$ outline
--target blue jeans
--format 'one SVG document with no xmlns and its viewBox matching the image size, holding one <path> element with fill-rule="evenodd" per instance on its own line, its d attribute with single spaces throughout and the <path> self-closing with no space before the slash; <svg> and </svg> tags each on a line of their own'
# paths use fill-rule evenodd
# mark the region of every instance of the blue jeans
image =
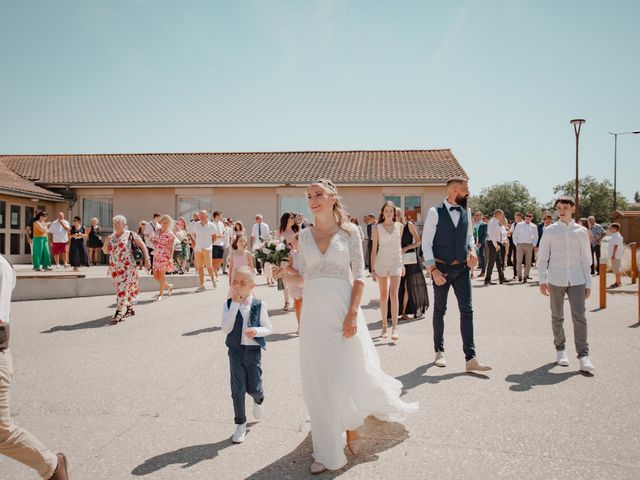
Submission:
<svg viewBox="0 0 640 480">
<path fill-rule="evenodd" d="M 437 264 L 438 270 L 446 276 L 447 282 L 441 286 L 434 284 L 434 309 L 433 318 L 434 348 L 436 352 L 444 352 L 444 318 L 447 307 L 447 300 L 449 289 L 453 287 L 460 313 L 460 328 L 463 344 L 463 350 L 467 361 L 476 356 L 474 342 L 472 301 L 471 292 L 470 269 L 466 264 L 452 266 L 443 264 Z"/>
<path fill-rule="evenodd" d="M 252 397 L 256 403 L 260 404 L 264 401 L 264 396 L 261 377 L 262 373 L 261 366 L 261 351 L 260 347 L 252 346 L 242 346 L 228 350 L 230 370 L 231 391 L 234 408 L 234 421 L 236 425 L 242 424 L 246 423 L 245 406 L 245 395 L 248 394 Z"/>
</svg>

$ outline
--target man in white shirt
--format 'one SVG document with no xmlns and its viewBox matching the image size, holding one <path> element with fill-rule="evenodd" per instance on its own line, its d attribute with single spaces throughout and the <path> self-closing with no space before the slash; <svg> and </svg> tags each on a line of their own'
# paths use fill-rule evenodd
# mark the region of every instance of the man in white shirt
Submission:
<svg viewBox="0 0 640 480">
<path fill-rule="evenodd" d="M 609 229 L 609 258 L 611 262 L 611 266 L 616 279 L 615 283 L 609 286 L 609 288 L 617 288 L 621 286 L 621 263 L 624 247 L 624 240 L 619 231 L 621 225 L 615 222 L 610 224 Z"/>
<path fill-rule="evenodd" d="M 504 221 L 504 213 L 501 209 L 497 209 L 494 213 L 492 218 L 487 227 L 487 238 L 486 242 L 487 250 L 487 267 L 484 285 L 491 285 L 495 284 L 491 280 L 494 265 L 497 266 L 498 275 L 500 284 L 507 282 L 505 281 L 503 259 L 501 252 L 504 239 L 502 231 L 502 224 Z"/>
<path fill-rule="evenodd" d="M 70 226 L 69 221 L 65 220 L 63 212 L 58 212 L 56 220 L 49 225 L 49 232 L 52 236 L 53 248 L 53 256 L 55 261 L 56 267 L 60 268 L 60 261 L 62 257 L 64 267 L 69 267 L 68 260 L 68 250 L 67 246 L 69 241 L 68 233 L 70 230 Z"/>
<path fill-rule="evenodd" d="M 194 253 L 195 267 L 199 274 L 200 285 L 196 291 L 200 292 L 205 290 L 204 279 L 204 268 L 206 267 L 213 284 L 214 288 L 217 287 L 217 276 L 213 268 L 212 259 L 212 248 L 214 240 L 218 232 L 217 226 L 208 221 L 208 211 L 202 210 L 199 214 L 199 221 L 195 223 L 191 224 L 189 235 L 195 240 L 194 249 Z"/>
<path fill-rule="evenodd" d="M 223 261 L 224 255 L 224 239 L 225 227 L 222 221 L 222 211 L 214 211 L 213 216 L 213 223 L 217 229 L 213 239 L 212 251 L 213 269 L 217 277 L 219 271 Z"/>
<path fill-rule="evenodd" d="M 474 340 L 473 317 L 470 271 L 477 265 L 477 260 L 471 215 L 467 207 L 469 192 L 467 180 L 461 177 L 449 178 L 447 185 L 447 197 L 442 204 L 429 209 L 425 222 L 422 242 L 425 264 L 433 280 L 434 292 L 433 331 L 435 357 L 434 364 L 439 367 L 446 367 L 446 361 L 444 355 L 444 317 L 447 307 L 449 289 L 453 288 L 460 312 L 460 326 L 467 371 L 488 371 L 491 367 L 481 364 L 476 357 Z"/>
<path fill-rule="evenodd" d="M 514 244 L 516 247 L 516 261 L 517 275 L 520 282 L 526 283 L 528 279 L 532 263 L 534 245 L 535 247 L 538 243 L 538 232 L 537 225 L 532 223 L 533 215 L 531 212 L 527 212 L 524 221 L 514 225 L 512 236 Z M 524 257 L 525 266 L 524 277 L 522 273 L 522 267 Z"/>
<path fill-rule="evenodd" d="M 9 346 L 9 334 L 11 298 L 16 280 L 16 275 L 13 266 L 0 254 L 0 452 L 5 455 L 36 470 L 42 478 L 54 480 L 68 480 L 66 458 L 62 453 L 54 454 L 30 433 L 14 424 L 10 412 L 10 389 L 14 373 L 11 352 Z"/>
<path fill-rule="evenodd" d="M 575 211 L 575 203 L 572 197 L 562 196 L 556 200 L 555 207 L 559 217 L 559 221 L 545 228 L 539 247 L 538 260 L 540 292 L 544 295 L 550 296 L 550 302 L 554 342 L 557 354 L 557 364 L 568 367 L 569 363 L 565 348 L 565 336 L 563 327 L 564 317 L 564 298 L 568 295 L 574 329 L 574 339 L 581 370 L 589 372 L 595 369 L 589 358 L 589 348 L 587 340 L 587 322 L 585 314 L 585 300 L 589 297 L 591 290 L 591 247 L 587 229 L 573 221 L 572 215 Z"/>
<path fill-rule="evenodd" d="M 261 214 L 257 214 L 255 218 L 256 222 L 252 227 L 251 236 L 251 240 L 252 250 L 256 250 L 260 245 L 264 241 L 268 239 L 270 234 L 269 227 L 263 220 L 263 216 Z M 256 259 L 256 268 L 259 275 L 262 271 L 262 265 L 260 261 Z"/>
<path fill-rule="evenodd" d="M 161 227 L 158 220 L 162 217 L 160 213 L 153 213 L 153 219 L 147 223 L 143 230 L 144 240 L 146 246 L 149 253 L 151 266 L 153 268 L 154 249 L 154 245 L 153 241 L 156 237 Z"/>
</svg>

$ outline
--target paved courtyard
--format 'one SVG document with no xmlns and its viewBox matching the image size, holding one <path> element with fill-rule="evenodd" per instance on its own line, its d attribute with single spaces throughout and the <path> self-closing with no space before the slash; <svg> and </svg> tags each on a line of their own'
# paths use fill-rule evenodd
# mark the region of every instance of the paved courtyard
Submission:
<svg viewBox="0 0 640 480">
<path fill-rule="evenodd" d="M 68 455 L 72 479 L 89 480 L 141 478 L 150 479 L 300 479 L 309 477 L 310 447 L 309 423 L 301 396 L 294 314 L 280 313 L 281 293 L 262 284 L 256 291 L 270 306 L 274 329 L 263 357 L 266 416 L 260 424 L 251 424 L 245 444 L 232 446 L 233 419 L 225 345 L 219 324 L 226 287 L 197 294 L 183 289 L 161 303 L 152 303 L 152 293 L 142 293 L 136 316 L 115 327 L 105 326 L 113 312 L 113 296 L 19 302 L 13 305 L 12 332 L 14 363 L 13 411 L 16 422 L 32 431 L 48 445 Z M 597 292 L 588 300 L 589 338 L 596 371 L 594 376 L 579 374 L 573 346 L 570 342 L 571 368 L 555 367 L 547 298 L 540 296 L 535 284 L 482 287 L 476 279 L 474 286 L 476 341 L 480 359 L 495 366 L 488 376 L 465 374 L 454 298 L 446 318 L 447 369 L 432 366 L 431 308 L 425 319 L 402 322 L 397 347 L 376 340 L 384 369 L 404 382 L 406 401 L 420 401 L 420 410 L 406 426 L 369 420 L 361 432 L 364 440 L 360 452 L 343 471 L 323 474 L 318 478 L 389 479 L 640 479 L 640 332 L 635 295 L 609 295 L 607 310 L 597 311 Z M 380 333 L 375 284 L 368 280 L 362 305 L 373 336 Z M 37 478 L 29 469 L 0 456 L 0 478 L 14 480 Z M 566 334 L 572 342 L 570 321 Z"/>
</svg>

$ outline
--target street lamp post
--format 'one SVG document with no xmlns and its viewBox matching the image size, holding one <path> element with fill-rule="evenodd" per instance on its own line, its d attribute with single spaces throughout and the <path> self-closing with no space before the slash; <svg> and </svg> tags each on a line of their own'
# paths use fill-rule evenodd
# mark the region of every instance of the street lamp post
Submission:
<svg viewBox="0 0 640 480">
<path fill-rule="evenodd" d="M 614 136 L 614 171 L 613 192 L 613 211 L 615 212 L 617 209 L 617 135 L 634 134 L 640 134 L 640 129 L 635 131 L 621 132 L 614 133 L 613 131 L 608 133 Z"/>
<path fill-rule="evenodd" d="M 569 124 L 573 124 L 576 141 L 576 166 L 575 189 L 575 216 L 576 220 L 580 218 L 579 209 L 579 138 L 581 127 L 586 121 L 583 119 L 572 119 Z"/>
</svg>

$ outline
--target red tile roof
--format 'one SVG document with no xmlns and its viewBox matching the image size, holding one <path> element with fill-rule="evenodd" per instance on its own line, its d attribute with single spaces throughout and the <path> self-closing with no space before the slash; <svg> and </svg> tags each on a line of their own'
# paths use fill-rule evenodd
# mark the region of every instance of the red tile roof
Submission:
<svg viewBox="0 0 640 480">
<path fill-rule="evenodd" d="M 389 184 L 442 182 L 453 176 L 468 176 L 449 149 L 434 150 L 338 151 L 278 152 L 197 153 L 102 154 L 62 155 L 0 155 L 0 160 L 15 172 L 42 185 L 83 185 L 152 184 L 156 185 L 233 184 L 296 184 L 305 183 L 321 178 L 328 178 L 337 183 L 350 184 Z"/>
<path fill-rule="evenodd" d="M 60 201 L 64 200 L 62 196 L 38 186 L 14 172 L 0 160 L 0 193 L 2 193 L 47 200 Z"/>
</svg>

